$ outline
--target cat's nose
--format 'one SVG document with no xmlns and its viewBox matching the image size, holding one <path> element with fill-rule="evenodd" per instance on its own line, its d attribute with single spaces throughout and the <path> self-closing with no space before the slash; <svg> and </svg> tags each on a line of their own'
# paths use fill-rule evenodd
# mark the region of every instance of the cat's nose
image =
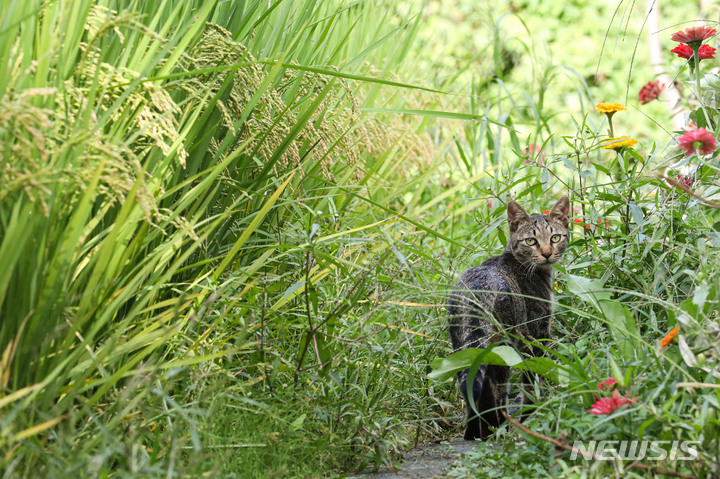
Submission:
<svg viewBox="0 0 720 479">
<path fill-rule="evenodd" d="M 541 254 L 547 259 L 551 257 L 552 255 L 552 251 L 547 251 L 549 252 L 542 251 Z"/>
</svg>

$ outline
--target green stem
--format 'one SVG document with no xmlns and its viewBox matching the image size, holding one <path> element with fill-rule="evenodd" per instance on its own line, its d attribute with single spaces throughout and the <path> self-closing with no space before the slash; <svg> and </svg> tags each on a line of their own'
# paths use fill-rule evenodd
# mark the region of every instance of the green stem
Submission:
<svg viewBox="0 0 720 479">
<path fill-rule="evenodd" d="M 691 47 L 693 51 L 694 72 L 695 76 L 696 86 L 696 92 L 695 92 L 698 103 L 699 102 L 704 115 L 707 127 L 710 127 L 710 121 L 709 116 L 702 101 L 700 93 L 700 63 L 699 50 L 701 45 L 693 45 Z"/>
</svg>

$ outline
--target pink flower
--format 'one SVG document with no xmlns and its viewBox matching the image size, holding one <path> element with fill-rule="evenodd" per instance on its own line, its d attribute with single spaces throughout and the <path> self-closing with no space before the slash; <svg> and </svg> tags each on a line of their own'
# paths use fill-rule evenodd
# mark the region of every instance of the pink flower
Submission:
<svg viewBox="0 0 720 479">
<path fill-rule="evenodd" d="M 680 147 L 685 151 L 686 157 L 695 153 L 704 154 L 711 154 L 715 149 L 717 143 L 713 135 L 701 127 L 695 130 L 688 131 L 679 138 Z"/>
<path fill-rule="evenodd" d="M 642 104 L 646 104 L 653 100 L 658 98 L 664 85 L 660 85 L 659 81 L 655 80 L 649 82 L 640 89 L 638 96 L 639 102 Z"/>
<path fill-rule="evenodd" d="M 605 397 L 598 400 L 592 406 L 589 412 L 590 414 L 601 415 L 605 415 L 610 414 L 622 406 L 628 404 L 634 404 L 637 399 L 630 399 L 626 396 L 621 396 L 617 390 L 613 390 L 612 397 Z"/>
<path fill-rule="evenodd" d="M 681 43 L 688 44 L 699 43 L 717 34 L 716 30 L 708 26 L 704 26 L 700 27 L 690 27 L 683 31 L 679 31 L 672 34 L 671 40 Z"/>
<path fill-rule="evenodd" d="M 533 160 L 537 160 L 538 165 L 542 165 L 546 154 L 542 150 L 542 145 L 531 143 L 529 143 L 527 147 L 522 147 L 521 153 L 525 158 L 525 163 L 530 164 Z"/>
<path fill-rule="evenodd" d="M 693 56 L 693 51 L 691 47 L 685 44 L 681 44 L 671 50 L 672 53 L 676 53 L 680 58 L 689 59 Z M 709 59 L 713 59 L 716 52 L 716 49 L 707 45 L 701 45 L 698 52 L 700 60 Z"/>
</svg>

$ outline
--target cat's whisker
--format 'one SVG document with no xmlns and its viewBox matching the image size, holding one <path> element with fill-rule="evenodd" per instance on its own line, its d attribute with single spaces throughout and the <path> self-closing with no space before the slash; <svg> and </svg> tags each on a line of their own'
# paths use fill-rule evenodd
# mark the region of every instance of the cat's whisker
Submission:
<svg viewBox="0 0 720 479">
<path fill-rule="evenodd" d="M 530 280 L 533 276 L 535 273 L 537 268 L 537 264 L 535 263 L 531 263 L 530 267 L 527 273 L 526 274 L 526 279 Z"/>
</svg>

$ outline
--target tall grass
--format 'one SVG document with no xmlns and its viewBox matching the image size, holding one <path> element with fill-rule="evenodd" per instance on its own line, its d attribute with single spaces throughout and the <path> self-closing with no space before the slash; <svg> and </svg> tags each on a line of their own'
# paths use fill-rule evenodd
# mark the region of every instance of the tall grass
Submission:
<svg viewBox="0 0 720 479">
<path fill-rule="evenodd" d="M 406 352 L 404 342 L 432 357 L 435 343 L 425 340 L 433 331 L 408 329 L 415 311 L 434 307 L 432 292 L 421 306 L 404 300 L 418 285 L 415 260 L 401 251 L 418 236 L 437 232 L 401 220 L 403 198 L 417 182 L 399 187 L 386 183 L 391 176 L 406 175 L 406 164 L 420 153 L 399 153 L 391 148 L 421 140 L 411 123 L 396 122 L 388 128 L 360 115 L 360 107 L 397 105 L 396 91 L 416 92 L 390 73 L 403 61 L 417 24 L 406 10 L 400 22 L 375 22 L 379 9 L 366 2 L 161 2 L 5 2 L 0 9 L 2 186 L 0 190 L 0 352 L 1 461 L 5 476 L 50 475 L 184 475 L 241 470 L 257 475 L 331 467 L 356 467 L 369 457 L 382 463 L 396 443 L 429 427 L 424 423 L 407 425 L 397 419 L 433 405 L 412 367 L 380 368 Z M 412 377 L 415 390 L 407 402 L 368 422 L 387 395 L 387 383 Z M 290 455 L 297 440 L 308 462 Z M 319 443 L 341 446 L 317 455 Z"/>
</svg>

